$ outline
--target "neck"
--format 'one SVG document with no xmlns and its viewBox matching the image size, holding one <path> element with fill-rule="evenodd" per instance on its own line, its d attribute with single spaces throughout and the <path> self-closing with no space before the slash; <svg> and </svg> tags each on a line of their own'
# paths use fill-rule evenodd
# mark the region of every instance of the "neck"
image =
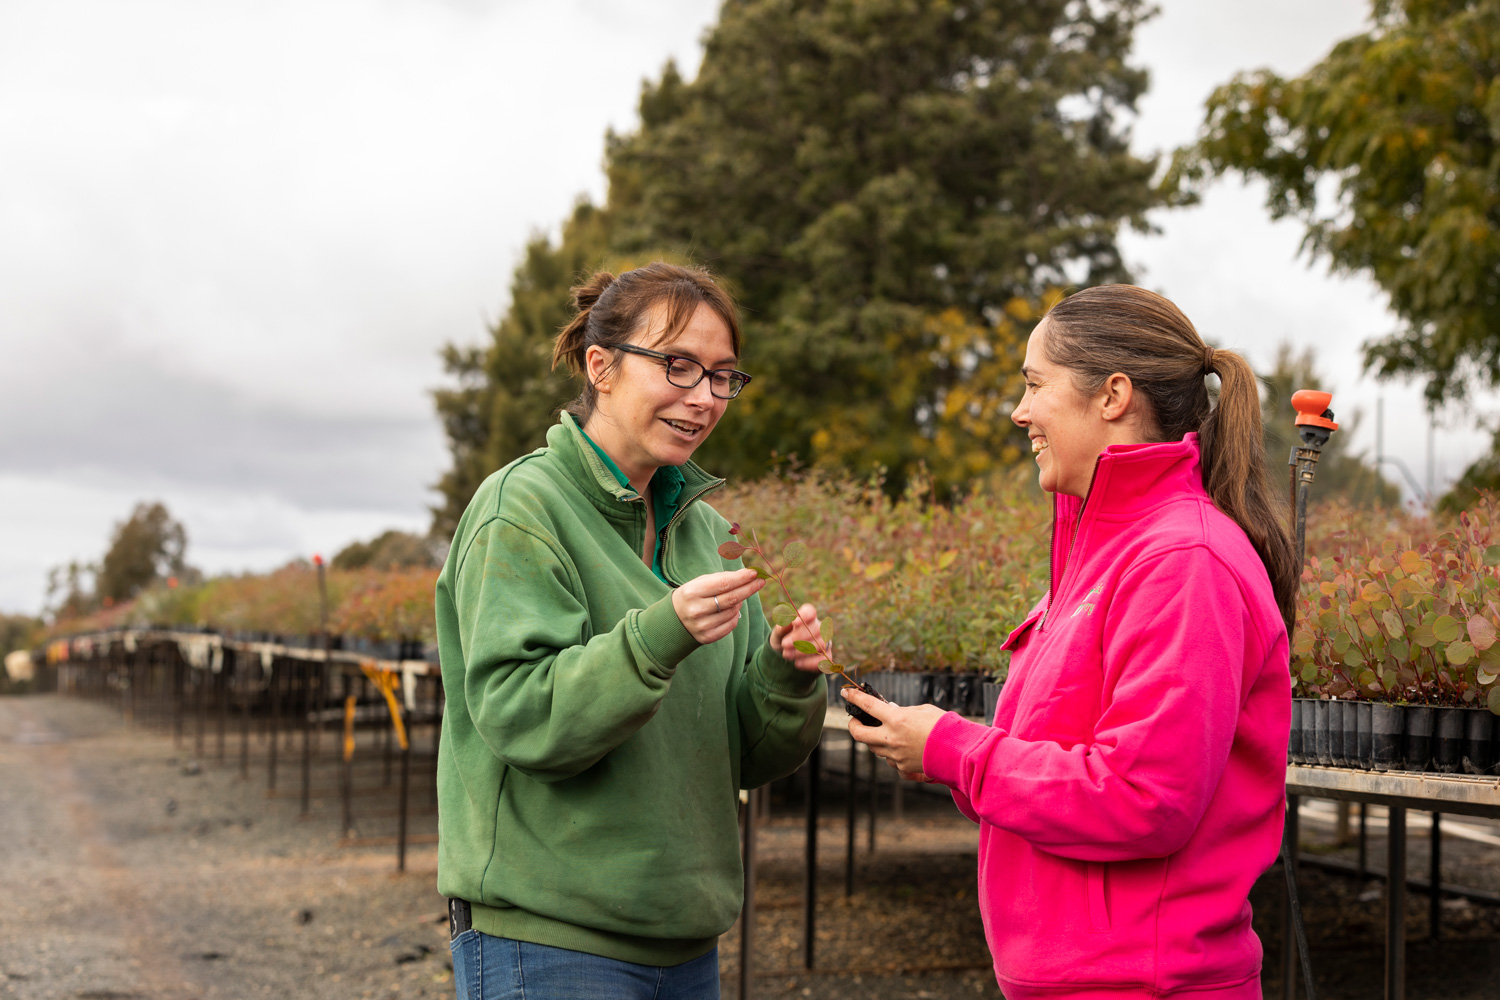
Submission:
<svg viewBox="0 0 1500 1000">
<path fill-rule="evenodd" d="M 631 460 L 624 441 L 620 440 L 613 423 L 601 419 L 596 409 L 582 427 L 583 432 L 601 449 L 605 452 L 627 478 L 632 489 L 644 498 L 647 494 L 647 488 L 658 467 L 649 463 L 643 464 Z"/>
</svg>

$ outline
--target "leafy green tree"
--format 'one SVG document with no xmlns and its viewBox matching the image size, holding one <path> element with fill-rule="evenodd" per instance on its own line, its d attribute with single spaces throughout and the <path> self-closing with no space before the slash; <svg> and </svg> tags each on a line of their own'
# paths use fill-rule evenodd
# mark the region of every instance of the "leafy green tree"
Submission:
<svg viewBox="0 0 1500 1000">
<path fill-rule="evenodd" d="M 1065 0 L 820 0 L 733 0 L 724 4 L 696 79 L 686 83 L 672 65 L 642 91 L 640 131 L 610 138 L 608 152 L 613 242 L 625 251 L 669 247 L 703 260 L 736 283 L 746 314 L 745 367 L 759 377 L 703 451 L 712 468 L 745 476 L 765 472 L 777 452 L 844 466 L 887 465 L 894 487 L 922 460 L 943 483 L 961 482 L 1022 453 L 1005 413 L 1018 390 L 1004 380 L 1046 293 L 1058 287 L 1129 279 L 1115 240 L 1122 221 L 1144 226 L 1144 212 L 1159 202 L 1149 182 L 1155 164 L 1131 155 L 1120 118 L 1146 87 L 1146 72 L 1127 65 L 1132 35 L 1147 9 L 1133 0 L 1076 3 Z"/>
<path fill-rule="evenodd" d="M 46 613 L 54 618 L 70 618 L 87 613 L 98 608 L 99 599 L 92 581 L 98 575 L 98 566 L 74 560 L 66 564 L 52 567 L 48 573 L 46 605 Z"/>
<path fill-rule="evenodd" d="M 1316 370 L 1314 351 L 1309 347 L 1298 353 L 1289 342 L 1280 345 L 1272 371 L 1263 377 L 1262 409 L 1263 431 L 1268 463 L 1272 473 L 1286 480 L 1290 450 L 1297 439 L 1291 395 L 1301 389 L 1333 390 Z M 1362 454 L 1351 452 L 1348 445 L 1360 415 L 1337 410 L 1338 403 L 1335 397 L 1335 406 L 1341 427 L 1323 447 L 1317 471 L 1315 490 L 1318 497 L 1340 497 L 1361 506 L 1393 507 L 1400 503 L 1400 490 L 1386 480 Z"/>
<path fill-rule="evenodd" d="M 190 572 L 184 560 L 187 541 L 185 529 L 169 513 L 163 503 L 139 503 L 128 519 L 117 524 L 110 546 L 99 567 L 96 585 L 99 600 L 112 603 L 132 598 L 148 585 L 171 576 L 181 577 Z"/>
<path fill-rule="evenodd" d="M 1474 508 L 1477 504 L 1481 492 L 1500 496 L 1500 430 L 1496 430 L 1492 438 L 1490 452 L 1469 466 L 1462 475 L 1438 501 L 1438 510 L 1453 513 Z"/>
<path fill-rule="evenodd" d="M 33 648 L 40 641 L 43 631 L 43 623 L 40 619 L 26 615 L 0 613 L 0 659 L 13 650 Z M 0 670 L 0 681 L 3 681 L 3 670 Z"/>
<path fill-rule="evenodd" d="M 745 321 L 744 367 L 757 376 L 700 454 L 710 469 L 738 476 L 758 476 L 789 453 L 819 464 L 865 469 L 884 464 L 893 490 L 923 461 L 943 485 L 960 483 L 1022 456 L 1022 440 L 1007 420 L 1025 337 L 1057 288 L 1130 279 L 1116 243 L 1121 224 L 1146 227 L 1145 212 L 1163 200 L 1149 182 L 1156 164 L 1131 155 L 1122 119 L 1146 87 L 1146 73 L 1127 64 L 1134 29 L 1149 13 L 1143 0 L 725 0 L 696 78 L 687 82 L 672 64 L 642 89 L 639 130 L 606 138 L 609 203 L 578 208 L 558 244 L 535 240 L 517 273 L 512 307 L 483 351 L 450 348 L 444 357 L 459 387 L 439 391 L 437 402 L 455 454 L 433 530 L 449 531 L 483 475 L 538 443 L 556 405 L 572 394 L 544 370 L 551 339 L 566 316 L 567 285 L 604 260 L 639 261 L 658 256 L 704 262 L 737 291 Z"/>
<path fill-rule="evenodd" d="M 1306 225 L 1305 250 L 1341 272 L 1368 274 L 1384 289 L 1401 324 L 1397 332 L 1365 344 L 1364 363 L 1379 374 L 1426 377 L 1426 395 L 1435 405 L 1477 386 L 1500 384 L 1500 102 L 1500 0 L 1374 0 L 1370 30 L 1339 43 L 1321 62 L 1299 78 L 1287 79 L 1265 69 L 1239 75 L 1212 94 L 1198 143 L 1177 153 L 1167 187 L 1182 184 L 1190 199 L 1210 176 L 1233 172 L 1267 181 L 1270 215 L 1300 219 Z"/>
</svg>

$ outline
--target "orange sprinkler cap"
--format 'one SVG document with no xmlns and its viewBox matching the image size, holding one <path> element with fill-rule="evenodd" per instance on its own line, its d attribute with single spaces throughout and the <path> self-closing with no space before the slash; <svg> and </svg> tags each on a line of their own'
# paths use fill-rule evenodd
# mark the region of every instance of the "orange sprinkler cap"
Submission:
<svg viewBox="0 0 1500 1000">
<path fill-rule="evenodd" d="M 1295 424 L 1299 426 L 1317 426 L 1333 431 L 1338 429 L 1339 424 L 1324 416 L 1331 402 L 1331 393 L 1313 390 L 1299 390 L 1292 395 L 1291 402 L 1297 413 Z"/>
<path fill-rule="evenodd" d="M 313 554 L 312 561 L 315 566 L 321 566 L 323 563 L 323 557 L 319 554 Z"/>
</svg>

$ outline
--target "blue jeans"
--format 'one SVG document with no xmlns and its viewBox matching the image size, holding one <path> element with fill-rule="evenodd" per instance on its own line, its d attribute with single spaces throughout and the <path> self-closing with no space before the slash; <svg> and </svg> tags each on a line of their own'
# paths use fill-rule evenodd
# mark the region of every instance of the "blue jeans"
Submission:
<svg viewBox="0 0 1500 1000">
<path fill-rule="evenodd" d="M 720 990 L 717 948 L 689 962 L 669 967 L 641 965 L 575 951 L 491 936 L 470 928 L 451 942 L 456 993 L 459 1000 L 719 1000 Z"/>
</svg>

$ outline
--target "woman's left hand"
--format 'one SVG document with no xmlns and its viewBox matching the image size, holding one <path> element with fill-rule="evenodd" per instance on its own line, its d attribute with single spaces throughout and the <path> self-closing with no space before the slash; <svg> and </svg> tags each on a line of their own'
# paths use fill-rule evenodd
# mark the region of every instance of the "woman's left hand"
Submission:
<svg viewBox="0 0 1500 1000">
<path fill-rule="evenodd" d="M 929 736 L 945 712 L 933 705 L 906 707 L 894 705 L 871 696 L 850 685 L 843 688 L 841 693 L 846 700 L 878 719 L 883 725 L 876 727 L 868 726 L 851 717 L 849 721 L 849 732 L 854 739 L 867 745 L 871 751 L 897 770 L 904 779 L 924 782 L 929 780 L 923 771 L 923 757 Z"/>
<path fill-rule="evenodd" d="M 817 671 L 819 663 L 823 662 L 823 656 L 819 653 L 804 654 L 797 651 L 794 646 L 795 641 L 809 641 L 817 645 L 821 637 L 821 624 L 815 607 L 809 603 L 800 607 L 797 620 L 787 627 L 773 626 L 769 641 L 772 648 L 800 671 Z"/>
</svg>

